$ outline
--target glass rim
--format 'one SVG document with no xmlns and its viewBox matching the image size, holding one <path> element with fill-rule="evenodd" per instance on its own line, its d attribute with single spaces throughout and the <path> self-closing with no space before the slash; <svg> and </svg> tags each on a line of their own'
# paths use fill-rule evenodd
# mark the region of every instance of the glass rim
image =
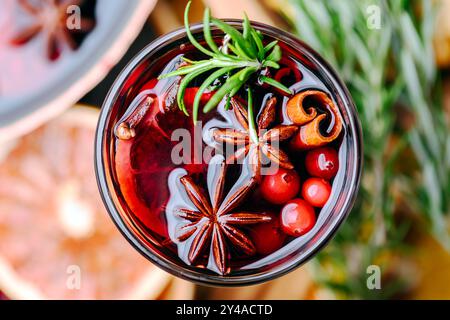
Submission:
<svg viewBox="0 0 450 320">
<path fill-rule="evenodd" d="M 250 285 L 268 281 L 286 274 L 307 262 L 327 244 L 334 236 L 339 227 L 350 213 L 358 194 L 363 164 L 362 130 L 357 111 L 348 89 L 332 67 L 315 51 L 295 36 L 278 28 L 261 23 L 252 21 L 251 24 L 264 34 L 279 40 L 294 49 L 302 48 L 301 53 L 306 54 L 306 58 L 316 64 L 332 83 L 337 91 L 348 116 L 348 121 L 344 121 L 353 138 L 350 145 L 353 149 L 354 158 L 353 165 L 348 168 L 344 174 L 346 181 L 343 186 L 349 185 L 347 194 L 337 217 L 325 225 L 326 230 L 312 246 L 300 254 L 267 270 L 252 274 L 233 276 L 225 276 L 210 274 L 189 269 L 169 259 L 151 248 L 138 238 L 126 223 L 124 217 L 120 214 L 112 195 L 115 191 L 110 189 L 111 181 L 111 174 L 106 171 L 107 166 L 104 151 L 106 144 L 105 128 L 108 124 L 110 114 L 122 86 L 138 64 L 145 60 L 147 56 L 180 39 L 187 38 L 186 32 L 183 27 L 161 36 L 156 39 L 143 48 L 122 70 L 114 82 L 107 95 L 102 106 L 97 127 L 95 141 L 95 172 L 100 194 L 108 213 L 116 226 L 129 243 L 141 254 L 157 266 L 177 277 L 203 285 L 230 286 Z M 203 23 L 197 23 L 190 26 L 191 32 L 195 35 L 203 32 Z M 242 21 L 241 19 L 224 19 L 224 21 L 240 29 Z"/>
</svg>

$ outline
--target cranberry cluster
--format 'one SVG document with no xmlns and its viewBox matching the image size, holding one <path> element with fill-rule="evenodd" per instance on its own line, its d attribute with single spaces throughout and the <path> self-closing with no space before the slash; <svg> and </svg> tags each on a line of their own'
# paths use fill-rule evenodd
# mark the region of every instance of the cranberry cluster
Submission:
<svg viewBox="0 0 450 320">
<path fill-rule="evenodd" d="M 309 177 L 303 182 L 296 170 L 291 170 L 280 168 L 272 175 L 267 175 L 263 177 L 260 187 L 260 191 L 263 198 L 272 204 L 282 206 L 279 214 L 273 214 L 273 220 L 269 223 L 257 225 L 253 229 L 253 238 L 258 253 L 265 255 L 274 251 L 282 246 L 287 236 L 297 237 L 305 234 L 313 228 L 316 222 L 316 213 L 314 208 L 321 208 L 325 206 L 331 194 L 332 189 L 331 184 L 332 179 L 336 176 L 339 168 L 339 160 L 337 151 L 330 147 L 322 147 L 308 151 L 305 158 L 305 166 Z"/>
</svg>

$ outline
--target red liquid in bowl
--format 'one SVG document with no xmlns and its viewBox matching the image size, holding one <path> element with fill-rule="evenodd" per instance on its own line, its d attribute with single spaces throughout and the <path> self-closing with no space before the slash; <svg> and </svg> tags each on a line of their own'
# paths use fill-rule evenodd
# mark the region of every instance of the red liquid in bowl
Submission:
<svg viewBox="0 0 450 320">
<path fill-rule="evenodd" d="M 260 184 L 253 187 L 245 199 L 233 212 L 252 212 L 272 216 L 272 221 L 265 227 L 255 224 L 240 225 L 236 227 L 255 247 L 252 253 L 247 253 L 228 238 L 224 237 L 226 269 L 224 273 L 213 260 L 212 244 L 205 244 L 194 260 L 189 259 L 189 251 L 193 245 L 195 234 L 182 241 L 176 238 L 177 231 L 191 221 L 179 217 L 171 211 L 179 203 L 192 203 L 186 200 L 186 193 L 179 182 L 179 178 L 186 174 L 191 177 L 195 184 L 208 191 L 215 186 L 207 179 L 208 171 L 207 159 L 194 159 L 194 151 L 190 158 L 200 163 L 174 164 L 171 156 L 173 149 L 180 141 L 172 141 L 171 136 L 176 129 L 185 128 L 191 135 L 192 139 L 198 139 L 191 117 L 185 116 L 176 103 L 176 95 L 179 78 L 175 77 L 157 81 L 158 76 L 176 69 L 181 62 L 180 57 L 184 54 L 191 59 L 198 59 L 189 45 L 182 45 L 149 62 L 143 62 L 135 68 L 123 85 L 123 93 L 116 102 L 117 111 L 115 125 L 139 112 L 138 101 L 150 96 L 153 101 L 135 127 L 135 136 L 130 139 L 111 139 L 113 154 L 113 182 L 123 210 L 134 226 L 134 231 L 155 250 L 174 263 L 188 269 L 209 274 L 225 274 L 229 276 L 238 276 L 268 270 L 290 259 L 294 251 L 320 235 L 320 227 L 331 217 L 330 210 L 337 200 L 347 162 L 342 161 L 336 176 L 331 179 L 332 192 L 325 208 L 314 208 L 317 221 L 313 229 L 298 238 L 284 233 L 278 222 L 284 204 L 272 204 L 261 195 Z M 337 101 L 313 64 L 301 54 L 280 43 L 283 53 L 280 69 L 272 71 L 274 77 L 297 93 L 306 90 L 319 90 L 324 92 L 338 105 Z M 254 113 L 258 114 L 268 97 L 277 97 L 277 124 L 289 123 L 285 110 L 288 99 L 272 88 L 257 86 L 254 91 Z M 229 126 L 234 112 L 225 109 L 223 101 L 217 109 L 205 114 L 199 112 L 199 119 L 205 127 Z M 280 148 L 287 153 L 302 184 L 310 176 L 305 167 L 305 156 L 309 150 L 292 150 L 287 141 L 280 144 Z M 228 165 L 225 177 L 224 198 L 232 188 L 239 187 L 239 177 L 247 169 L 242 164 Z M 344 158 L 346 151 L 346 125 L 345 122 L 339 137 L 326 146 L 334 149 Z M 190 114 L 196 87 L 201 83 L 194 81 L 188 90 L 185 98 Z M 321 130 L 325 135 L 335 120 L 331 114 Z M 199 134 L 203 149 L 208 146 Z M 205 102 L 210 97 L 210 93 L 204 96 Z M 300 189 L 296 198 L 302 197 Z"/>
</svg>

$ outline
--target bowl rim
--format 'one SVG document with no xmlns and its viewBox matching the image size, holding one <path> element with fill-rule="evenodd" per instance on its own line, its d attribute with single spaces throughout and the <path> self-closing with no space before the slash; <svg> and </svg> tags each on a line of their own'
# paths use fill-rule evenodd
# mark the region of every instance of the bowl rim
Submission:
<svg viewBox="0 0 450 320">
<path fill-rule="evenodd" d="M 300 255 L 294 257 L 274 268 L 261 272 L 239 276 L 224 276 L 201 273 L 187 268 L 168 259 L 150 248 L 137 238 L 125 223 L 112 198 L 107 181 L 109 177 L 104 165 L 106 160 L 104 152 L 106 135 L 103 133 L 112 108 L 122 85 L 134 68 L 149 55 L 161 47 L 186 37 L 186 32 L 184 28 L 180 28 L 159 37 L 150 43 L 137 54 L 126 66 L 121 72 L 110 89 L 104 102 L 101 110 L 95 138 L 95 170 L 97 181 L 101 196 L 109 214 L 121 233 L 136 250 L 149 260 L 164 270 L 176 276 L 202 285 L 225 286 L 239 286 L 256 284 L 277 278 L 297 268 L 307 262 L 333 238 L 338 228 L 350 213 L 357 196 L 361 178 L 363 163 L 363 157 L 362 130 L 355 105 L 348 90 L 333 68 L 315 51 L 295 36 L 278 28 L 257 22 L 251 21 L 251 24 L 263 33 L 275 38 L 294 48 L 300 46 L 308 54 L 307 58 L 319 66 L 335 87 L 344 107 L 349 119 L 346 124 L 354 139 L 350 145 L 353 149 L 355 161 L 352 166 L 348 168 L 349 174 L 345 175 L 350 177 L 348 184 L 352 190 L 346 195 L 343 205 L 334 221 L 330 222 L 327 229 L 313 245 Z M 197 23 L 190 26 L 191 32 L 195 35 L 203 31 L 203 23 Z M 222 19 L 233 26 L 241 28 L 242 19 Z"/>
</svg>

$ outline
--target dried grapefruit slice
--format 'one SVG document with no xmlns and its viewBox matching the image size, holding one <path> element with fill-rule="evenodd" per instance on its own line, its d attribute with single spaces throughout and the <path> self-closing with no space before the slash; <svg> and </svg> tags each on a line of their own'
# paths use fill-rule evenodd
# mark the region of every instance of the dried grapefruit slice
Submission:
<svg viewBox="0 0 450 320">
<path fill-rule="evenodd" d="M 0 288 L 9 297 L 17 299 L 122 299 L 156 298 L 162 293 L 172 277 L 147 261 L 134 250 L 120 234 L 105 211 L 98 192 L 93 167 L 93 144 L 98 112 L 92 108 L 78 106 L 31 133 L 17 140 L 0 159 Z"/>
</svg>

